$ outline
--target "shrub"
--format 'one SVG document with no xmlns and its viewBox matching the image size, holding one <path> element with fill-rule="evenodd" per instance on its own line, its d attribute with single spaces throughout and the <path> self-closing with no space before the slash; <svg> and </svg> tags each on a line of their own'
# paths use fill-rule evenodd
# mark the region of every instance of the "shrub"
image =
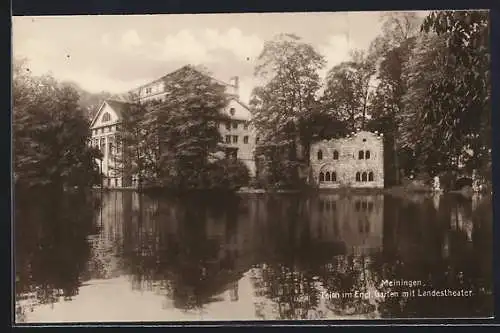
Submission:
<svg viewBox="0 0 500 333">
<path fill-rule="evenodd" d="M 227 159 L 222 159 L 214 162 L 209 165 L 206 172 L 206 184 L 209 189 L 230 190 L 236 190 L 243 186 L 247 186 L 250 180 L 249 171 L 246 165 L 241 160 Z"/>
</svg>

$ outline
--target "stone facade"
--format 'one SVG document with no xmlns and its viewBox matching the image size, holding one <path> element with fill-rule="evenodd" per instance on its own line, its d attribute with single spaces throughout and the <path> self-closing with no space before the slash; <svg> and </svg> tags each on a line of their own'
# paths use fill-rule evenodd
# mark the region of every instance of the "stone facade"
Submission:
<svg viewBox="0 0 500 333">
<path fill-rule="evenodd" d="M 325 140 L 312 144 L 310 151 L 311 182 L 321 188 L 337 188 L 342 187 L 365 188 L 384 188 L 384 175 L 383 142 L 382 134 L 374 133 L 366 131 L 359 131 L 347 137 L 339 139 Z"/>
</svg>

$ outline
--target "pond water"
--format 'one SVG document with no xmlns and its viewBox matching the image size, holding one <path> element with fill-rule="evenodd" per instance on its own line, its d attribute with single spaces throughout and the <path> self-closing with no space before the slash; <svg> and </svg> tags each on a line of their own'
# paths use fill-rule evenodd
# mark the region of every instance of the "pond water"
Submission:
<svg viewBox="0 0 500 333">
<path fill-rule="evenodd" d="M 416 195 L 402 198 L 385 195 L 344 195 L 333 193 L 309 195 L 255 195 L 196 197 L 151 197 L 137 192 L 116 192 L 56 195 L 44 192 L 22 194 L 17 196 L 15 222 L 16 322 L 85 322 L 330 319 L 489 317 L 493 311 L 492 282 L 492 205 L 490 196 L 468 198 L 449 195 L 434 196 Z"/>
</svg>

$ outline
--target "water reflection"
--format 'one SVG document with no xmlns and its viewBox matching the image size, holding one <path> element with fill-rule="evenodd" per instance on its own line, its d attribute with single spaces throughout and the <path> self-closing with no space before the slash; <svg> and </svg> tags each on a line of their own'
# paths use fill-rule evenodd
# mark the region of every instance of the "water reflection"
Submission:
<svg viewBox="0 0 500 333">
<path fill-rule="evenodd" d="M 38 194 L 44 203 L 28 199 L 18 202 L 16 221 L 17 321 L 128 321 L 291 319 L 337 319 L 350 318 L 488 316 L 492 314 L 491 223 L 491 198 L 467 199 L 452 196 L 396 198 L 382 195 L 358 195 L 322 194 L 311 196 L 240 196 L 155 198 L 131 192 L 111 192 L 93 195 L 93 200 L 74 194 L 55 200 L 54 196 Z M 472 291 L 472 297 L 429 297 L 416 294 L 447 289 Z M 400 281 L 421 281 L 418 287 L 399 286 Z"/>
</svg>

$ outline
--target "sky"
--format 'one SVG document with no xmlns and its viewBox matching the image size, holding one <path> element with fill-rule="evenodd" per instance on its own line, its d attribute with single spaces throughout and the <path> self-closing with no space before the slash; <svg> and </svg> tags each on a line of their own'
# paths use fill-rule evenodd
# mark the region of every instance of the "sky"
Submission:
<svg viewBox="0 0 500 333">
<path fill-rule="evenodd" d="M 129 15 L 103 16 L 97 15 L 77 16 L 13 17 L 13 58 L 28 58 L 30 70 L 36 75 L 50 73 L 59 80 L 73 81 L 89 92 L 107 91 L 113 93 L 123 93 L 162 76 L 186 64 L 203 65 L 217 78 L 227 82 L 234 76 L 239 76 L 241 100 L 247 103 L 256 81 L 253 75 L 256 59 L 262 50 L 264 43 L 280 33 L 294 33 L 310 44 L 326 58 L 327 65 L 322 75 L 330 68 L 348 58 L 351 49 L 367 49 L 371 41 L 381 33 L 381 12 L 335 12 L 331 13 L 268 13 L 155 15 Z"/>
</svg>

